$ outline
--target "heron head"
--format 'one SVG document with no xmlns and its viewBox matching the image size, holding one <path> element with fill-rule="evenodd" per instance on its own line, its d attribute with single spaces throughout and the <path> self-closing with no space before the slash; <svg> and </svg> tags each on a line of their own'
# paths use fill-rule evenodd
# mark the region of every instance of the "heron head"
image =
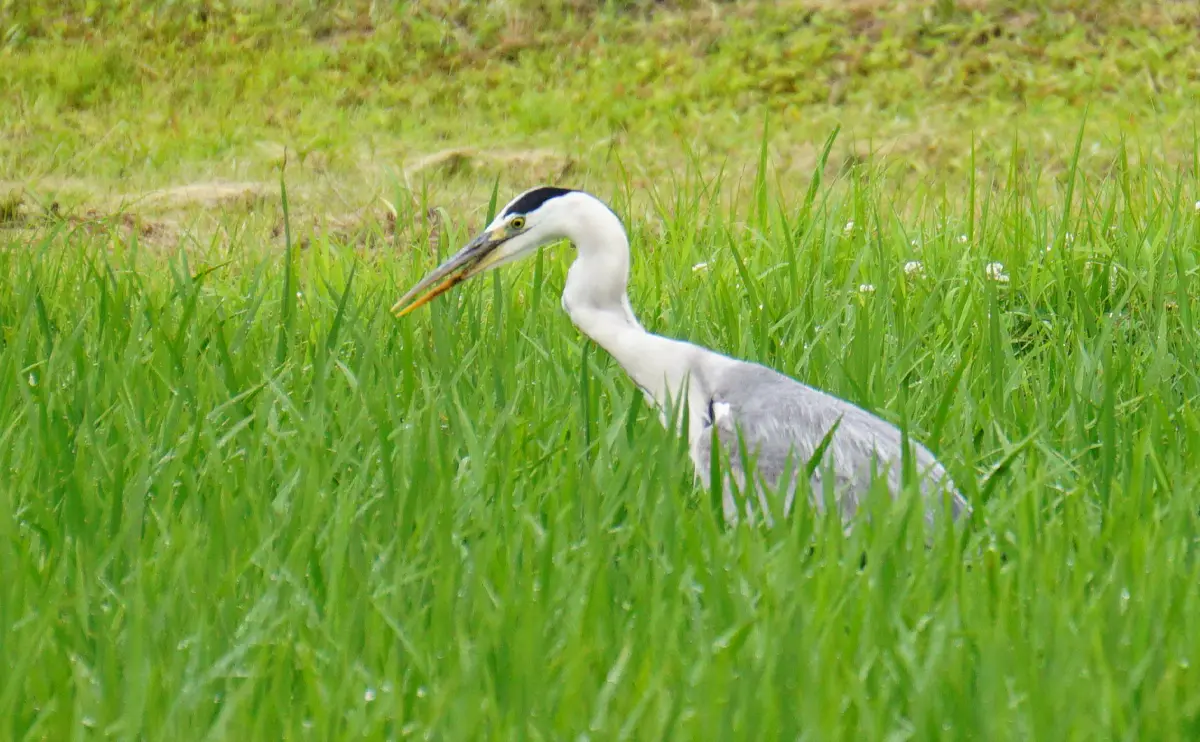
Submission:
<svg viewBox="0 0 1200 742">
<path fill-rule="evenodd" d="M 523 193 L 506 205 L 491 223 L 464 247 L 428 274 L 404 295 L 391 309 L 397 317 L 409 313 L 460 283 L 496 267 L 520 259 L 542 246 L 564 238 L 565 219 L 569 217 L 569 203 L 573 194 L 582 194 L 578 191 L 553 187 L 537 187 Z"/>
</svg>

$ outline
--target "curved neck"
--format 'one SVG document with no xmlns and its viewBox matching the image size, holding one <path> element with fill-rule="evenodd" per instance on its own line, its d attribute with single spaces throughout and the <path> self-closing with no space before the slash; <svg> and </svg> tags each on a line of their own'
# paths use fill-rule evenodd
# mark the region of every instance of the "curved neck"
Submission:
<svg viewBox="0 0 1200 742">
<path fill-rule="evenodd" d="M 577 248 L 577 257 L 569 270 L 563 294 L 563 306 L 574 321 L 577 313 L 583 316 L 595 312 L 622 318 L 628 325 L 642 329 L 628 302 L 627 293 L 630 265 L 630 254 L 628 238 L 617 215 L 590 197 L 586 208 L 577 209 L 574 219 L 564 228 L 565 235 Z"/>
<path fill-rule="evenodd" d="M 577 208 L 573 218 L 563 231 L 577 249 L 577 258 L 569 269 L 562 297 L 563 307 L 577 327 L 621 361 L 621 346 L 623 338 L 646 334 L 629 304 L 627 291 L 630 265 L 630 254 L 628 238 L 617 216 L 597 201 L 589 198 L 585 207 Z"/>
<path fill-rule="evenodd" d="M 629 241 L 619 219 L 598 201 L 591 201 L 591 207 L 578 209 L 564 235 L 577 247 L 578 255 L 569 270 L 562 298 L 563 307 L 578 328 L 608 352 L 659 407 L 664 408 L 680 400 L 680 394 L 692 371 L 695 348 L 689 344 L 647 332 L 638 321 L 629 302 L 627 291 L 630 263 Z"/>
</svg>

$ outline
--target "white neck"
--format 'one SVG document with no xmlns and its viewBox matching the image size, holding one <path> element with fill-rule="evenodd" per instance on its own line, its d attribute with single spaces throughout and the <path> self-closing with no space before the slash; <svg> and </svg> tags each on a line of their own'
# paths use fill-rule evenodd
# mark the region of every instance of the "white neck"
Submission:
<svg viewBox="0 0 1200 742">
<path fill-rule="evenodd" d="M 577 247 L 578 255 L 569 270 L 562 298 L 563 307 L 577 327 L 610 354 L 664 413 L 667 408 L 679 401 L 681 392 L 689 381 L 687 402 L 691 410 L 692 427 L 700 424 L 705 402 L 699 399 L 703 392 L 694 377 L 698 354 L 704 352 L 692 345 L 647 332 L 636 319 L 627 296 L 630 256 L 628 239 L 619 219 L 605 206 L 591 197 L 583 197 L 573 206 L 571 222 L 563 225 L 563 235 Z"/>
</svg>

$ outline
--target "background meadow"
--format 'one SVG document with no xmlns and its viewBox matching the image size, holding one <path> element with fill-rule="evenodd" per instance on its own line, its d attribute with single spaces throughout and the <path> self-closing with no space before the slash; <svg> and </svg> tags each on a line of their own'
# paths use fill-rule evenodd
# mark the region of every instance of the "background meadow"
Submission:
<svg viewBox="0 0 1200 742">
<path fill-rule="evenodd" d="M 1200 726 L 1200 511 L 1200 148 L 1195 121 L 1200 18 L 1189 2 L 662 3 L 537 0 L 371 4 L 157 2 L 119 10 L 78 2 L 0 3 L 0 565 L 0 737 L 15 739 L 1196 739 Z M 685 455 L 616 364 L 575 330 L 558 304 L 571 252 L 565 245 L 463 287 L 399 322 L 387 312 L 397 296 L 516 193 L 540 182 L 586 188 L 613 205 L 632 233 L 632 303 L 647 328 L 771 366 L 905 424 L 940 455 L 977 510 L 967 527 L 924 548 L 917 518 L 900 503 L 852 532 L 806 510 L 776 530 L 725 529 Z"/>
</svg>

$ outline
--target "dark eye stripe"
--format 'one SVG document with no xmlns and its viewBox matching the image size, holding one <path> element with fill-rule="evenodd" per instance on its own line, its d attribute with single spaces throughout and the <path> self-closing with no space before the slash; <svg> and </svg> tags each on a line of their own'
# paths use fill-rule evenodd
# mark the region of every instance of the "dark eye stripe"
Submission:
<svg viewBox="0 0 1200 742">
<path fill-rule="evenodd" d="M 504 214 L 527 214 L 539 208 L 547 201 L 572 192 L 571 189 L 552 187 L 535 187 L 522 194 L 512 201 L 504 210 Z"/>
</svg>

